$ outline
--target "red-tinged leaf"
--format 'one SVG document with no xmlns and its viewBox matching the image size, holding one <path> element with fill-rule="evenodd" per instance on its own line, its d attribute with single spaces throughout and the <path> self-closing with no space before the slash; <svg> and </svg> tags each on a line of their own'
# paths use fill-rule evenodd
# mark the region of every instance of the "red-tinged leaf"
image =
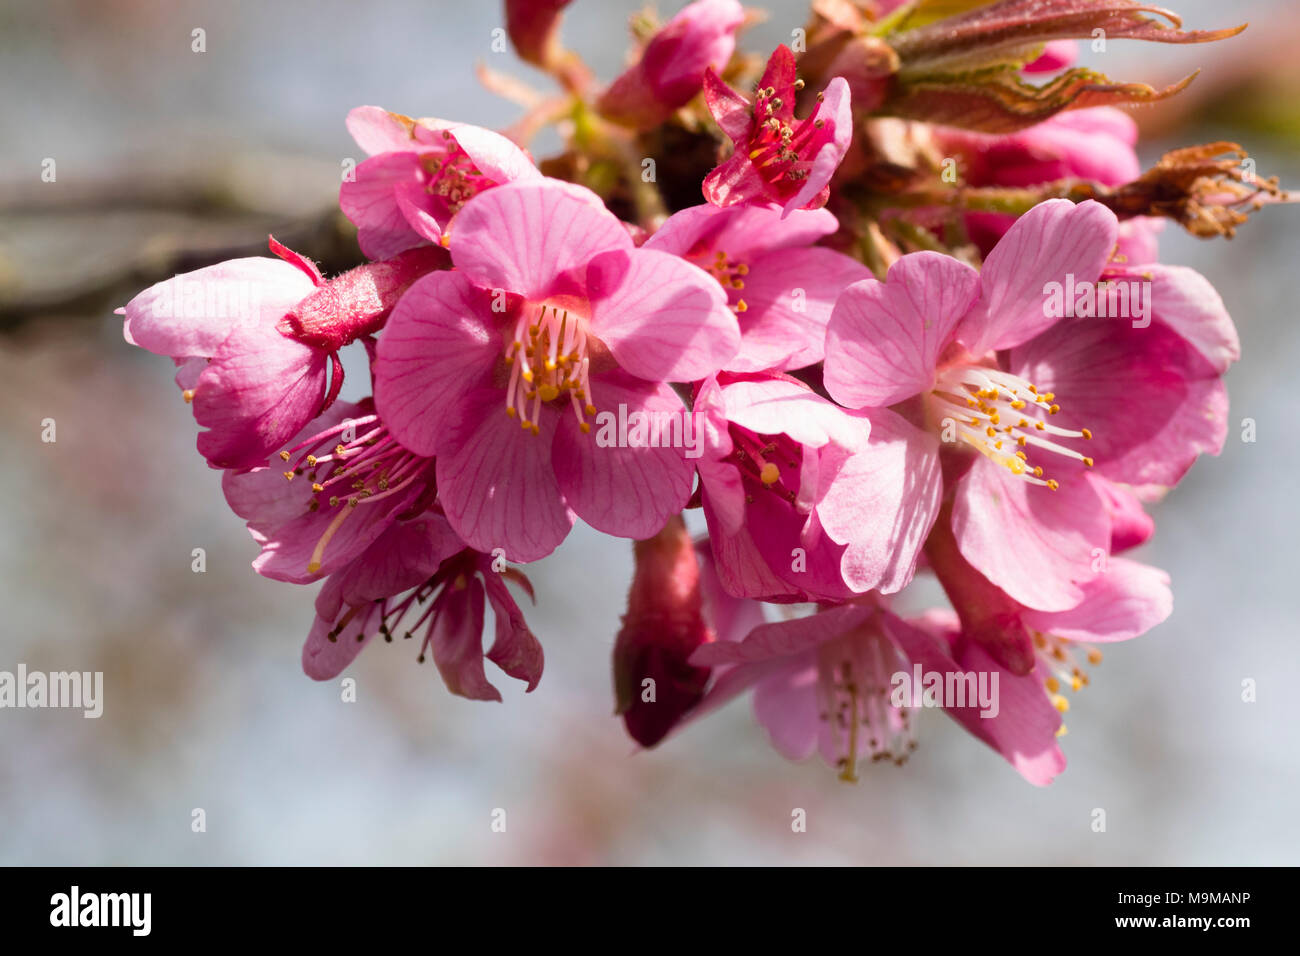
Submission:
<svg viewBox="0 0 1300 956">
<path fill-rule="evenodd" d="M 1009 50 L 1019 50 L 1051 40 L 1094 37 L 1094 31 L 1100 29 L 1108 40 L 1123 38 L 1169 43 L 1201 43 L 1232 37 L 1245 29 L 1245 25 L 1219 30 L 1182 31 L 1178 15 L 1155 6 L 1124 0 L 1004 0 L 925 25 L 892 33 L 888 40 L 904 62 L 904 76 L 958 62 L 986 63 Z M 1168 25 L 1145 15 L 1150 12 L 1169 21 Z"/>
<path fill-rule="evenodd" d="M 1041 87 L 1027 83 L 1005 69 L 900 82 L 878 113 L 963 128 L 989 133 L 1008 133 L 1031 126 L 1067 109 L 1080 109 L 1098 106 L 1156 102 L 1178 93 L 1191 82 L 1195 73 L 1162 90 L 1140 83 L 1114 83 L 1102 74 L 1076 67 Z"/>
</svg>

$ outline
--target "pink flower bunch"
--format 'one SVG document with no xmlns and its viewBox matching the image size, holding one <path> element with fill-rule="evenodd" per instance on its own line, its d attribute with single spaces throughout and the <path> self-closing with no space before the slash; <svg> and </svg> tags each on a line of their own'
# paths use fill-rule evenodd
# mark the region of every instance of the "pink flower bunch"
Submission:
<svg viewBox="0 0 1300 956">
<path fill-rule="evenodd" d="M 1178 152 L 1142 174 L 1132 120 L 1109 105 L 1140 100 L 1138 84 L 1092 84 L 1070 96 L 1072 38 L 1090 36 L 1093 16 L 1075 0 L 1003 0 L 951 18 L 913 23 L 909 6 L 877 3 L 877 13 L 818 4 L 800 48 L 777 47 L 762 67 L 736 45 L 748 16 L 734 0 L 696 0 L 659 28 L 643 19 L 629 68 L 603 90 L 558 37 L 563 3 L 507 3 L 511 38 L 524 58 L 559 81 L 563 108 L 541 95 L 511 134 L 359 107 L 347 126 L 368 157 L 347 174 L 338 198 L 366 260 L 333 279 L 272 239 L 270 256 L 226 261 L 152 285 L 124 307 L 127 341 L 171 358 L 201 430 L 197 443 L 259 548 L 255 572 L 294 585 L 322 582 L 302 660 L 310 677 L 334 679 L 374 637 L 415 639 L 456 695 L 500 700 L 483 660 L 534 689 L 544 656 L 507 583 L 534 595 L 519 566 L 554 553 L 577 520 L 634 543 L 636 570 L 612 659 L 618 711 L 635 740 L 649 747 L 751 689 L 758 719 L 781 754 L 798 760 L 817 752 L 849 780 L 863 760 L 903 761 L 915 745 L 915 712 L 939 707 L 1036 785 L 1064 769 L 1062 715 L 1102 658 L 1098 645 L 1139 637 L 1172 613 L 1169 577 L 1126 554 L 1155 533 L 1146 506 L 1174 488 L 1201 454 L 1221 451 L 1228 421 L 1223 374 L 1240 356 L 1232 320 L 1208 280 L 1186 268 L 1156 262 L 1153 222 L 1235 229 L 1246 202 L 1281 199 L 1273 181 L 1245 183 L 1204 149 Z M 1119 36 L 1194 43 L 1226 36 L 1157 29 L 1136 6 L 1105 21 Z M 369 365 L 371 395 L 343 402 L 341 349 L 360 346 Z M 919 576 L 936 580 L 947 602 L 916 614 L 900 596 Z M 524 146 L 534 131 L 556 121 L 564 151 L 536 166 Z M 1024 69 L 1014 95 L 979 68 L 985 61 Z M 873 92 L 864 107 L 831 67 L 848 63 Z M 486 606 L 492 606 L 496 634 L 484 651 Z M 1056 72 L 1040 97 L 1028 77 Z"/>
</svg>

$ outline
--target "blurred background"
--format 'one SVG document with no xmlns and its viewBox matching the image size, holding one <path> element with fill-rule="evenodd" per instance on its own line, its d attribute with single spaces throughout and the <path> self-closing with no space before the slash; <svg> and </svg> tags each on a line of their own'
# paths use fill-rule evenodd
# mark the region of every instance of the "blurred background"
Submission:
<svg viewBox="0 0 1300 956">
<path fill-rule="evenodd" d="M 1300 524 L 1296 305 L 1297 213 L 1282 207 L 1257 214 L 1232 242 L 1195 241 L 1171 226 L 1162 237 L 1162 260 L 1192 265 L 1214 281 L 1239 325 L 1245 360 L 1228 374 L 1232 423 L 1223 456 L 1202 461 L 1157 510 L 1158 534 L 1139 556 L 1172 572 L 1176 598 L 1172 619 L 1142 639 L 1112 648 L 1069 714 L 1068 769 L 1049 789 L 1036 789 L 937 711 L 920 715 L 920 746 L 906 767 L 865 767 L 858 785 L 843 784 L 818 760 L 792 765 L 772 751 L 744 699 L 650 753 L 636 753 L 613 714 L 608 661 L 631 569 L 629 545 L 578 527 L 557 554 L 529 568 L 540 601 L 528 618 L 547 650 L 546 675 L 533 695 L 489 668 L 506 701 L 498 706 L 453 698 L 410 645 L 374 643 L 346 674 L 357 679 L 357 702 L 342 702 L 339 682 L 313 683 L 299 669 L 314 591 L 259 579 L 248 567 L 257 550 L 194 449 L 195 424 L 171 381 L 171 363 L 125 345 L 114 309 L 158 277 L 231 255 L 262 254 L 268 231 L 333 265 L 349 255 L 332 210 L 344 158 L 361 158 L 342 121 L 356 104 L 503 127 L 520 112 L 475 82 L 478 61 L 549 91 L 546 78 L 490 47 L 500 5 L 429 0 L 226 2 L 192 0 L 0 1 L 0 472 L 0 669 L 104 671 L 105 709 L 99 721 L 72 710 L 0 710 L 0 863 L 9 864 L 780 864 L 1294 864 L 1300 861 L 1300 738 L 1291 694 L 1299 681 L 1296 531 Z M 1084 59 L 1116 78 L 1162 85 L 1205 66 L 1182 100 L 1141 111 L 1144 166 L 1172 146 L 1229 138 L 1249 147 L 1261 173 L 1300 186 L 1300 62 L 1294 55 L 1300 8 L 1286 0 L 1175 0 L 1188 29 L 1253 22 L 1242 37 L 1204 48 L 1118 42 Z M 575 0 L 564 36 L 606 80 L 620 70 L 632 1 Z M 742 45 L 766 53 L 806 19 L 807 3 L 774 1 L 769 20 L 742 37 Z M 791 832 L 792 809 L 807 810 L 807 833 Z M 1241 419 L 1256 420 L 1257 441 L 1241 442 Z M 1107 811 L 1107 832 L 1091 831 L 1093 808 Z M 206 573 L 191 571 L 193 548 L 206 549 Z M 507 832 L 490 830 L 494 809 L 507 810 Z M 41 442 L 45 418 L 57 421 L 57 442 Z M 1257 682 L 1257 702 L 1242 702 L 1242 680 Z M 205 810 L 207 832 L 191 832 L 193 809 Z M 194 29 L 205 30 L 206 52 L 192 51 Z M 46 159 L 55 160 L 56 181 L 40 177 Z"/>
</svg>

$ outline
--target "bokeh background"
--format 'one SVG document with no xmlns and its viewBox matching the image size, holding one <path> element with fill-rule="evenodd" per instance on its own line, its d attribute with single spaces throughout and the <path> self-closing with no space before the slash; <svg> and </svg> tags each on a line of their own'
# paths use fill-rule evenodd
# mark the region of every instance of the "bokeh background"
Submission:
<svg viewBox="0 0 1300 956">
<path fill-rule="evenodd" d="M 546 89 L 546 79 L 489 47 L 501 17 L 495 0 L 224 2 L 192 0 L 4 1 L 0 18 L 0 670 L 103 670 L 106 688 L 101 720 L 64 710 L 0 710 L 0 864 L 684 863 L 977 864 L 1280 864 L 1300 862 L 1300 741 L 1296 718 L 1300 421 L 1297 213 L 1283 207 L 1258 214 L 1233 242 L 1202 242 L 1167 229 L 1161 257 L 1200 269 L 1217 285 L 1239 325 L 1245 360 L 1228 374 L 1233 425 L 1222 457 L 1203 460 L 1157 511 L 1159 533 L 1141 556 L 1171 571 L 1177 599 L 1172 619 L 1140 640 L 1112 648 L 1069 715 L 1068 769 L 1050 789 L 1037 790 L 936 711 L 920 715 L 920 747 L 906 767 L 874 766 L 848 786 L 817 760 L 791 765 L 773 751 L 742 700 L 653 752 L 635 754 L 612 710 L 608 660 L 631 567 L 628 544 L 578 527 L 558 553 L 529 569 L 540 598 L 529 619 L 547 649 L 546 675 L 533 695 L 502 677 L 503 705 L 452 698 L 411 646 L 375 644 L 354 664 L 358 701 L 342 703 L 339 684 L 309 681 L 298 666 L 314 591 L 261 580 L 248 569 L 256 549 L 193 448 L 195 427 L 165 360 L 127 347 L 112 310 L 159 273 L 258 248 L 269 230 L 290 242 L 328 232 L 343 157 L 359 158 L 342 121 L 360 103 L 502 127 L 520 111 L 476 84 L 478 61 Z M 1249 145 L 1261 171 L 1300 185 L 1300 63 L 1293 53 L 1300 9 L 1288 2 L 1176 0 L 1192 29 L 1253 21 L 1243 37 L 1207 48 L 1116 43 L 1090 60 L 1115 77 L 1164 84 L 1200 66 L 1207 68 L 1179 103 L 1142 111 L 1144 165 L 1173 145 L 1230 138 Z M 620 68 L 632 1 L 576 0 L 564 36 L 607 79 Z M 806 4 L 780 0 L 741 43 L 765 52 L 805 20 Z M 808 832 L 791 833 L 794 807 L 808 811 Z M 1257 442 L 1240 441 L 1241 419 L 1256 420 Z M 490 831 L 493 809 L 507 810 L 507 832 Z M 206 549 L 207 573 L 191 571 L 193 548 Z M 40 441 L 44 418 L 57 420 L 57 442 Z M 1093 808 L 1106 809 L 1107 832 L 1091 831 Z M 192 809 L 205 809 L 207 832 L 191 832 Z M 43 159 L 56 160 L 57 182 L 41 182 Z M 206 53 L 191 51 L 193 29 L 206 30 Z M 1256 680 L 1258 701 L 1242 702 L 1245 678 Z"/>
</svg>

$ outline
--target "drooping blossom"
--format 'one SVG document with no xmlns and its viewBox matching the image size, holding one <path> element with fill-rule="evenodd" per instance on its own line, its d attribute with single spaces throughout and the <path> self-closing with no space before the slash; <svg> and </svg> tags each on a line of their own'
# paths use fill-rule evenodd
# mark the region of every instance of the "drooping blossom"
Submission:
<svg viewBox="0 0 1300 956">
<path fill-rule="evenodd" d="M 266 464 L 268 456 L 332 403 L 342 384 L 342 366 L 337 353 L 342 346 L 381 327 L 400 294 L 419 276 L 447 265 L 447 254 L 442 248 L 415 250 L 385 262 L 366 264 L 327 281 L 311 261 L 271 239 L 270 246 L 277 259 L 255 257 L 226 261 L 158 283 L 133 298 L 123 310 L 125 340 L 150 351 L 172 357 L 178 366 L 177 382 L 201 427 L 197 447 L 214 468 L 248 468 Z"/>
<path fill-rule="evenodd" d="M 648 128 L 660 124 L 702 91 L 705 70 L 722 72 L 735 50 L 735 33 L 746 17 L 739 0 L 697 0 L 685 7 L 652 36 L 633 65 L 617 78 L 597 101 L 597 109 L 607 118 L 633 127 Z"/>
<path fill-rule="evenodd" d="M 835 301 L 846 286 L 871 276 L 865 266 L 845 254 L 812 245 L 819 239 L 835 232 L 839 224 L 828 210 L 796 210 L 784 219 L 776 208 L 748 205 L 721 208 L 707 203 L 674 213 L 643 245 L 679 255 L 713 275 L 727 293 L 729 305 L 739 318 L 742 342 L 738 354 L 726 364 L 727 371 L 797 370 L 821 361 L 824 354 L 825 328 Z"/>
<path fill-rule="evenodd" d="M 691 719 L 697 719 L 749 689 L 754 689 L 754 712 L 777 751 L 791 760 L 804 760 L 816 752 L 847 781 L 856 781 L 861 760 L 904 762 L 916 746 L 914 723 L 924 689 L 911 683 L 914 674 L 937 675 L 962 696 L 933 700 L 967 730 L 993 748 L 1032 784 L 1047 785 L 1065 767 L 1056 738 L 1061 719 L 1035 678 L 1008 674 L 976 649 L 959 663 L 950 645 L 925 618 L 907 621 L 891 611 L 883 600 L 870 595 L 849 604 L 823 609 L 809 616 L 757 626 L 741 642 L 715 642 L 696 651 L 693 661 L 713 667 L 720 673 Z M 981 707 L 980 687 L 987 698 Z"/>
<path fill-rule="evenodd" d="M 1018 221 L 991 252 L 980 273 L 948 256 L 925 252 L 903 256 L 890 269 L 885 282 L 868 280 L 850 287 L 839 299 L 828 328 L 825 386 L 835 400 L 851 408 L 894 406 L 917 428 L 939 437 L 951 503 L 948 516 L 961 554 L 997 587 L 1026 606 L 1045 611 L 1063 611 L 1081 602 L 1085 585 L 1095 576 L 1094 557 L 1109 548 L 1111 531 L 1107 509 L 1086 475 L 1090 470 L 1120 484 L 1173 486 L 1201 452 L 1218 453 L 1226 432 L 1226 398 L 1220 373 L 1236 355 L 1235 333 L 1221 303 L 1207 302 L 1192 313 L 1180 306 L 1199 286 L 1194 273 L 1153 272 L 1149 290 L 1130 286 L 1131 305 L 1150 304 L 1145 319 L 1099 311 L 1111 286 L 1098 285 L 1116 240 L 1116 217 L 1098 203 L 1041 203 Z"/>
<path fill-rule="evenodd" d="M 848 84 L 840 77 L 833 78 L 818 98 L 812 112 L 802 120 L 795 118 L 795 101 L 803 82 L 797 79 L 795 57 L 786 45 L 780 45 L 770 58 L 752 103 L 727 85 L 711 69 L 705 73 L 705 96 L 711 115 L 734 144 L 734 153 L 706 176 L 703 189 L 706 200 L 721 207 L 744 203 L 772 203 L 780 206 L 785 216 L 797 209 L 815 209 L 824 206 L 829 196 L 829 181 L 847 152 L 853 132 Z"/>
<path fill-rule="evenodd" d="M 886 409 L 848 413 L 789 376 L 721 376 L 704 382 L 694 404 L 706 427 L 705 453 L 698 463 L 704 508 L 720 581 L 730 594 L 778 600 L 837 600 L 876 589 L 891 593 L 905 586 L 913 574 L 921 545 L 937 511 L 942 483 L 937 460 L 937 442 Z"/>
<path fill-rule="evenodd" d="M 1057 612 L 1045 612 L 1026 607 L 995 588 L 956 553 L 929 552 L 943 568 L 945 584 L 961 597 L 953 612 L 933 612 L 929 618 L 951 646 L 955 657 L 964 667 L 996 665 L 1034 680 L 1039 697 L 1063 714 L 1071 707 L 1065 692 L 1080 690 L 1091 681 L 1085 667 L 1100 664 L 1103 654 L 1093 645 L 1136 638 L 1165 620 L 1173 609 L 1168 575 L 1161 570 L 1125 558 L 1111 557 L 1102 565 L 1102 570 L 1085 587 L 1082 600 L 1073 608 Z"/>
<path fill-rule="evenodd" d="M 339 203 L 343 213 L 358 227 L 358 240 L 363 252 L 371 259 L 386 259 L 417 245 L 441 242 L 449 219 L 472 197 L 497 184 L 541 176 L 527 154 L 503 135 L 476 126 L 440 120 L 414 120 L 370 105 L 352 109 L 347 120 L 348 129 L 359 146 L 369 155 L 340 186 Z"/>
<path fill-rule="evenodd" d="M 451 251 L 456 270 L 427 276 L 404 295 L 380 340 L 375 368 L 377 409 L 400 442 L 419 454 L 436 456 L 439 497 L 453 528 L 469 545 L 484 551 L 502 547 L 511 560 L 526 561 L 545 556 L 564 539 L 576 515 L 606 534 L 648 538 L 687 503 L 695 471 L 683 445 L 695 424 L 668 382 L 700 380 L 730 360 L 739 348 L 739 327 L 717 282 L 694 265 L 660 250 L 636 248 L 623 224 L 582 187 L 547 179 L 503 185 L 474 198 L 457 217 Z M 654 425 L 655 442 L 613 426 L 637 413 Z"/>
<path fill-rule="evenodd" d="M 245 520 L 262 551 L 252 565 L 258 573 L 277 580 L 302 584 L 327 576 L 352 562 L 403 516 L 417 516 L 433 505 L 436 493 L 433 462 L 400 446 L 368 400 L 360 404 L 338 402 L 306 427 L 291 447 L 281 450 L 282 467 L 267 466 L 245 471 L 227 471 L 223 476 L 223 490 L 231 509 Z"/>
<path fill-rule="evenodd" d="M 340 674 L 372 639 L 380 635 L 390 644 L 398 634 L 405 640 L 423 632 L 418 660 L 431 656 L 450 692 L 472 699 L 501 701 L 500 693 L 487 678 L 483 661 L 490 660 L 509 676 L 525 682 L 529 691 L 535 689 L 543 669 L 543 652 L 505 583 L 511 579 L 533 595 L 528 579 L 515 569 L 494 567 L 494 558 L 465 547 L 441 515 L 428 511 L 415 518 L 394 522 L 357 557 L 331 574 L 316 600 L 316 617 L 302 652 L 304 671 L 315 680 L 330 680 Z M 495 619 L 495 640 L 486 653 L 482 649 L 485 597 Z"/>
</svg>

